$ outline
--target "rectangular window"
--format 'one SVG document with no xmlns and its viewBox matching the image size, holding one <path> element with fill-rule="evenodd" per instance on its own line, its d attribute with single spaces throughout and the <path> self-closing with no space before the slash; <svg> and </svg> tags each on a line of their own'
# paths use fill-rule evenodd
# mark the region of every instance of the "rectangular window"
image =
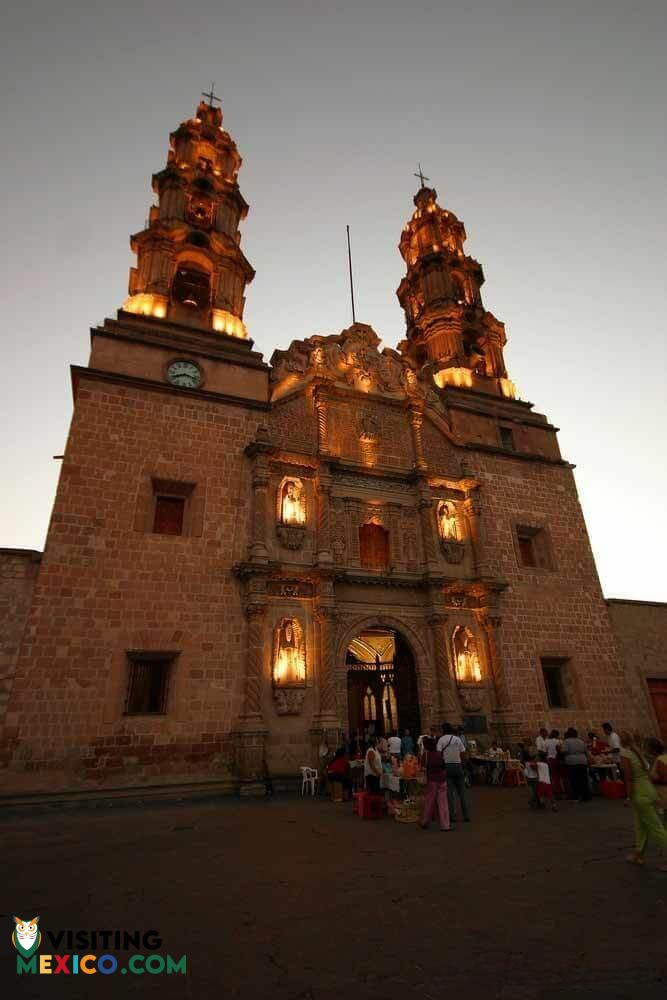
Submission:
<svg viewBox="0 0 667 1000">
<path fill-rule="evenodd" d="M 156 495 L 155 502 L 153 532 L 162 534 L 183 535 L 183 529 L 185 506 L 185 497 L 172 497 Z"/>
<path fill-rule="evenodd" d="M 568 702 L 565 675 L 567 660 L 563 658 L 541 658 L 541 665 L 544 684 L 547 696 L 547 700 L 549 708 L 568 708 Z"/>
<path fill-rule="evenodd" d="M 501 445 L 502 448 L 513 451 L 516 450 L 515 447 L 514 435 L 513 431 L 510 427 L 499 425 L 499 433 Z"/>
<path fill-rule="evenodd" d="M 366 523 L 359 528 L 360 560 L 362 567 L 372 569 L 385 569 L 390 565 L 389 532 L 381 526 L 374 523 Z"/>
<path fill-rule="evenodd" d="M 125 713 L 129 715 L 144 714 L 164 714 L 166 710 L 168 683 L 172 665 L 177 654 L 153 653 L 154 652 L 138 653 L 127 653 L 130 668 Z"/>
<path fill-rule="evenodd" d="M 549 534 L 546 528 L 522 525 L 515 525 L 515 545 L 519 564 L 526 567 L 533 567 L 553 570 L 554 564 Z"/>
</svg>

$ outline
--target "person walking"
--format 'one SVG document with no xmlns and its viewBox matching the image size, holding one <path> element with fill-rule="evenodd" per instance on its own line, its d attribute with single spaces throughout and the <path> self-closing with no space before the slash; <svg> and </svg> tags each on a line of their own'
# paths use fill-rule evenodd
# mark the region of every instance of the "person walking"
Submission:
<svg viewBox="0 0 667 1000">
<path fill-rule="evenodd" d="M 588 772 L 588 756 L 586 746 L 583 740 L 579 738 L 577 730 L 573 728 L 568 728 L 561 749 L 567 769 L 573 797 L 580 803 L 585 803 L 591 800 Z"/>
<path fill-rule="evenodd" d="M 637 739 L 627 732 L 623 732 L 621 739 L 622 748 L 621 761 L 625 783 L 633 810 L 635 822 L 635 850 L 627 856 L 627 862 L 638 865 L 644 865 L 648 841 L 652 840 L 667 857 L 667 831 L 657 811 L 658 795 L 655 787 L 649 778 L 648 767 Z M 667 873 L 667 864 L 662 864 L 658 870 Z"/>
<path fill-rule="evenodd" d="M 465 822 L 470 822 L 465 789 L 465 776 L 464 767 L 466 760 L 466 751 L 460 738 L 456 736 L 451 725 L 444 723 L 442 727 L 443 735 L 438 741 L 436 749 L 442 755 L 446 773 L 446 782 L 449 810 L 450 823 L 454 823 L 457 818 L 456 798 L 459 802 L 460 812 Z"/>
<path fill-rule="evenodd" d="M 425 791 L 424 805 L 419 826 L 423 829 L 427 828 L 437 812 L 441 831 L 447 831 L 451 830 L 447 793 L 447 778 L 445 765 L 442 754 L 437 751 L 435 740 L 428 736 L 424 741 L 424 761 L 427 781 Z"/>
</svg>

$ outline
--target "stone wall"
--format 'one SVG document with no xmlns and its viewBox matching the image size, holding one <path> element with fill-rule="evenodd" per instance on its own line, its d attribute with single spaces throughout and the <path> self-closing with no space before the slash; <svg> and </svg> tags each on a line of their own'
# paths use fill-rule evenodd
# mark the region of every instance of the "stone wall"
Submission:
<svg viewBox="0 0 667 1000">
<path fill-rule="evenodd" d="M 640 714 L 640 730 L 645 733 L 658 732 L 656 718 L 646 683 L 651 678 L 667 680 L 667 604 L 663 603 L 610 599 L 607 603 L 609 614 L 628 673 L 628 677 Z"/>
<path fill-rule="evenodd" d="M 249 463 L 243 452 L 265 414 L 257 410 L 141 388 L 132 388 L 81 378 L 46 547 L 8 709 L 2 751 L 9 787 L 52 789 L 104 782 L 111 784 L 179 780 L 195 775 L 226 775 L 231 759 L 230 733 L 242 705 L 246 636 L 240 584 L 231 571 L 233 563 L 246 557 L 252 494 Z M 127 650 L 175 652 L 165 715 L 124 715 L 128 678 Z M 150 533 L 150 518 L 140 515 L 153 479 L 191 484 L 199 511 L 200 528 L 183 537 Z"/>
<path fill-rule="evenodd" d="M 3 723 L 10 692 L 12 687 L 17 657 L 30 607 L 35 582 L 40 567 L 41 553 L 33 550 L 9 549 L 3 548 L 0 552 L 0 726 Z"/>
</svg>

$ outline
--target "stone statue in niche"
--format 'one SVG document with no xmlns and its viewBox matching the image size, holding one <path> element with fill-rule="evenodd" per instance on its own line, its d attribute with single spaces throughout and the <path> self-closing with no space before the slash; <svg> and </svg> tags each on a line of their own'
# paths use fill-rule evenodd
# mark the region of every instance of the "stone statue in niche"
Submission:
<svg viewBox="0 0 667 1000">
<path fill-rule="evenodd" d="M 473 713 L 481 709 L 483 699 L 482 695 L 484 686 L 476 639 L 467 627 L 459 625 L 453 630 L 452 641 L 457 688 L 460 700 L 466 711 Z"/>
<path fill-rule="evenodd" d="M 273 676 L 274 686 L 305 686 L 306 674 L 305 654 L 302 628 L 296 619 L 287 618 L 282 620 L 276 630 L 276 636 L 274 656 Z"/>
<path fill-rule="evenodd" d="M 281 483 L 278 494 L 278 505 L 276 529 L 277 536 L 282 546 L 289 549 L 296 550 L 302 547 L 305 536 L 305 523 L 306 519 L 305 494 L 302 481 L 296 478 L 288 477 Z"/>
<path fill-rule="evenodd" d="M 445 541 L 458 540 L 458 534 L 456 516 L 453 505 L 443 501 L 439 506 L 438 515 L 440 534 L 441 538 Z"/>
<path fill-rule="evenodd" d="M 447 562 L 454 563 L 460 563 L 463 559 L 465 552 L 465 543 L 459 539 L 459 530 L 455 507 L 452 502 L 443 501 L 438 506 L 437 514 L 438 524 L 438 531 L 444 556 Z"/>
<path fill-rule="evenodd" d="M 305 511 L 302 497 L 303 489 L 301 481 L 297 479 L 287 479 L 282 483 L 280 505 L 280 521 L 284 524 L 303 524 L 305 520 Z"/>
</svg>

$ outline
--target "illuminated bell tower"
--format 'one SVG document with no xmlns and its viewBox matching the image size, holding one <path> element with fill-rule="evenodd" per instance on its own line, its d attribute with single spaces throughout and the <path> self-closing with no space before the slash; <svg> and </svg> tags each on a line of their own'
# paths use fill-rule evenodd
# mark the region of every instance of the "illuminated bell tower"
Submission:
<svg viewBox="0 0 667 1000">
<path fill-rule="evenodd" d="M 137 256 L 137 265 L 130 270 L 129 295 L 123 306 L 123 311 L 154 317 L 244 338 L 247 334 L 243 321 L 245 287 L 253 278 L 255 273 L 240 248 L 239 222 L 247 216 L 248 206 L 239 190 L 237 177 L 242 161 L 234 141 L 222 125 L 222 110 L 214 105 L 219 99 L 210 91 L 199 104 L 194 117 L 184 122 L 171 135 L 166 167 L 152 177 L 152 186 L 159 202 L 150 209 L 146 228 L 130 238 L 131 249 Z"/>
<path fill-rule="evenodd" d="M 407 338 L 398 348 L 420 368 L 428 364 L 439 387 L 450 384 L 513 397 L 514 387 L 507 377 L 503 354 L 506 339 L 504 325 L 483 308 L 480 290 L 484 280 L 481 264 L 465 254 L 463 247 L 466 236 L 464 225 L 454 214 L 438 206 L 436 190 L 423 185 L 424 177 L 420 174 L 422 185 L 414 198 L 415 210 L 402 232 L 399 249 L 407 267 L 407 272 L 396 292 L 406 316 Z"/>
</svg>

